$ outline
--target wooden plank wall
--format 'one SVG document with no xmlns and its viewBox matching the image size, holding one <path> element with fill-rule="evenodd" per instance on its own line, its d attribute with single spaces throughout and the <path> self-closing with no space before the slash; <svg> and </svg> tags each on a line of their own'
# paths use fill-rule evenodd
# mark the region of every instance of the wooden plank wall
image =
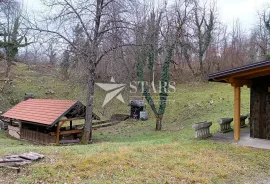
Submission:
<svg viewBox="0 0 270 184">
<path fill-rule="evenodd" d="M 46 134 L 35 131 L 24 129 L 22 129 L 21 132 L 21 139 L 23 139 L 33 142 L 40 144 L 42 144 L 46 145 L 51 143 L 55 143 L 55 137 L 48 134 Z"/>
<path fill-rule="evenodd" d="M 268 87 L 270 87 L 270 77 L 264 77 L 260 78 L 254 79 L 251 87 L 250 110 L 250 136 L 254 138 L 266 139 L 270 139 L 270 92 L 268 91 Z"/>
</svg>

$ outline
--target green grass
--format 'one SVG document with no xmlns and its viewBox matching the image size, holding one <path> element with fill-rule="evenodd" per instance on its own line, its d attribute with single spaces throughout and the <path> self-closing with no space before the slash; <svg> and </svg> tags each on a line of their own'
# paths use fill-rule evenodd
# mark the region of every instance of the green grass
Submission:
<svg viewBox="0 0 270 184">
<path fill-rule="evenodd" d="M 159 132 L 155 131 L 155 121 L 153 115 L 147 106 L 150 117 L 149 121 L 126 121 L 111 127 L 104 128 L 93 132 L 94 143 L 89 145 L 59 146 L 39 146 L 8 138 L 5 133 L 0 131 L 0 155 L 17 154 L 29 151 L 35 151 L 46 155 L 46 158 L 23 168 L 21 173 L 17 175 L 9 170 L 0 169 L 0 183 L 123 183 L 261 183 L 269 183 L 270 169 L 270 162 L 269 151 L 242 147 L 227 143 L 215 142 L 208 140 L 194 140 L 194 132 L 191 127 L 192 123 L 205 120 L 214 122 L 210 130 L 213 134 L 218 131 L 217 119 L 224 117 L 233 117 L 233 89 L 230 85 L 211 83 L 193 84 L 177 84 L 177 92 L 168 96 L 171 101 L 168 105 L 163 124 L 163 130 Z M 16 79 L 15 86 L 10 95 L 19 98 L 23 97 L 23 92 L 33 91 L 38 97 L 78 99 L 84 101 L 82 90 L 70 86 L 66 83 L 51 75 L 43 76 L 42 88 L 37 77 L 41 73 L 33 74 L 25 65 L 14 67 L 15 73 L 20 77 Z M 101 109 L 105 93 L 96 86 L 95 109 L 105 119 L 114 113 L 128 113 L 128 106 L 114 99 L 107 107 Z M 245 88 L 242 91 L 242 101 L 241 108 L 243 115 L 249 112 L 249 89 Z M 49 97 L 44 94 L 46 87 L 54 90 L 55 94 Z M 31 79 L 31 83 L 26 82 L 25 78 Z M 127 92 L 124 96 L 128 96 Z"/>
</svg>

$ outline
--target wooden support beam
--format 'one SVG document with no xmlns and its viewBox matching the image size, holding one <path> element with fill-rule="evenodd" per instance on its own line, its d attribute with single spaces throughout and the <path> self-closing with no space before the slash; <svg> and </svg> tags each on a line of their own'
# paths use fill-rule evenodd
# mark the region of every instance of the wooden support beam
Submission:
<svg viewBox="0 0 270 184">
<path fill-rule="evenodd" d="M 60 135 L 60 128 L 67 122 L 65 121 L 59 121 L 57 124 L 56 138 L 56 144 L 59 145 L 59 141 L 60 137 L 61 133 Z"/>
<path fill-rule="evenodd" d="M 57 125 L 56 138 L 56 144 L 59 145 L 60 129 L 61 128 L 60 123 L 60 122 L 58 122 Z M 63 123 L 63 122 L 62 121 L 62 123 Z"/>
<path fill-rule="evenodd" d="M 60 124 L 60 129 L 66 122 L 64 120 L 63 122 L 59 122 Z"/>
<path fill-rule="evenodd" d="M 248 80 L 237 79 L 233 78 L 229 78 L 228 81 L 233 86 L 243 87 L 245 84 L 248 88 L 249 87 L 252 85 L 252 81 Z"/>
<path fill-rule="evenodd" d="M 235 141 L 238 141 L 240 138 L 240 112 L 241 96 L 240 98 L 241 94 L 241 88 L 238 86 L 234 86 L 234 137 Z"/>
<path fill-rule="evenodd" d="M 80 130 L 75 130 L 61 131 L 60 130 L 59 135 L 71 134 L 75 134 L 83 132 L 83 130 L 82 130 L 78 129 Z M 52 132 L 50 133 L 52 136 L 56 136 L 57 134 L 57 132 Z"/>
<path fill-rule="evenodd" d="M 60 122 L 65 122 L 79 120 L 84 120 L 86 118 L 83 117 L 79 117 L 81 118 L 76 118 L 64 119 L 58 121 Z"/>
<path fill-rule="evenodd" d="M 70 122 L 70 130 L 72 130 L 72 119 Z"/>
</svg>

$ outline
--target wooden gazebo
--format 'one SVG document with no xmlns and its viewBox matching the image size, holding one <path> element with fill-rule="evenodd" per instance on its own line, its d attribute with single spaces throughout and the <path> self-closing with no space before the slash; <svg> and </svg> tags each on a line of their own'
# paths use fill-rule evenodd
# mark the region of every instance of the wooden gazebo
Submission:
<svg viewBox="0 0 270 184">
<path fill-rule="evenodd" d="M 54 143 L 58 144 L 62 142 L 74 142 L 78 141 L 83 131 L 83 126 L 73 126 L 72 122 L 76 120 L 81 120 L 83 125 L 85 118 L 85 110 L 86 108 L 81 102 L 72 100 L 61 100 L 39 99 L 29 99 L 21 102 L 12 108 L 1 116 L 9 120 L 9 124 L 8 129 L 10 135 L 20 139 L 24 139 L 41 144 L 47 144 Z M 98 117 L 94 114 L 92 119 L 98 119 Z M 69 123 L 69 126 L 62 127 L 65 123 Z M 63 137 L 70 134 L 69 138 L 65 139 Z M 90 139 L 92 135 L 92 131 L 90 137 Z"/>
<path fill-rule="evenodd" d="M 209 75 L 208 81 L 229 83 L 233 86 L 234 90 L 234 138 L 237 142 L 240 138 L 240 115 L 241 93 L 241 88 L 245 85 L 250 88 L 251 93 L 250 100 L 250 136 L 254 138 L 266 139 L 270 139 L 270 61 L 263 61 L 228 70 L 216 73 Z"/>
</svg>

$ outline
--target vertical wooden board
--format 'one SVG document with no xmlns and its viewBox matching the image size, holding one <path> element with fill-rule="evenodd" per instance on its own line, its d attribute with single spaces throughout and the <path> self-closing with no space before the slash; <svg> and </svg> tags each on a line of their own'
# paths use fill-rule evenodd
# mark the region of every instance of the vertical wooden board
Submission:
<svg viewBox="0 0 270 184">
<path fill-rule="evenodd" d="M 28 140 L 32 141 L 32 131 L 28 131 Z"/>
<path fill-rule="evenodd" d="M 47 141 L 45 136 L 44 133 L 41 137 L 41 142 L 44 142 L 42 143 L 47 144 Z"/>
<path fill-rule="evenodd" d="M 258 138 L 264 139 L 264 131 L 263 126 L 264 128 L 265 110 L 264 112 L 265 105 L 264 103 L 265 99 L 265 95 L 262 89 L 262 86 L 260 86 L 260 110 L 259 112 L 260 116 L 260 120 L 258 126 L 259 126 L 258 129 Z"/>
<path fill-rule="evenodd" d="M 258 85 L 254 81 L 254 83 L 251 89 L 252 94 L 251 99 L 251 111 L 251 128 L 252 130 L 250 131 L 254 133 L 250 135 L 252 136 L 250 137 L 256 138 L 258 135 L 258 127 L 260 119 L 260 89 Z"/>
<path fill-rule="evenodd" d="M 21 129 L 20 133 L 21 135 L 21 139 L 24 139 L 24 129 Z"/>
<path fill-rule="evenodd" d="M 56 137 L 56 141 L 55 141 L 58 146 L 59 143 L 60 134 L 59 136 L 60 133 L 60 127 L 61 129 L 60 124 L 58 121 L 57 126 Z"/>
<path fill-rule="evenodd" d="M 253 109 L 254 103 L 255 102 L 251 99 L 254 99 L 254 86 L 252 85 L 250 89 L 250 137 L 253 137 L 254 135 L 254 116 L 255 118 Z"/>
<path fill-rule="evenodd" d="M 266 96 L 266 110 L 265 117 L 266 115 L 265 122 L 265 138 L 269 140 L 270 138 L 270 93 L 268 92 Z"/>
</svg>

